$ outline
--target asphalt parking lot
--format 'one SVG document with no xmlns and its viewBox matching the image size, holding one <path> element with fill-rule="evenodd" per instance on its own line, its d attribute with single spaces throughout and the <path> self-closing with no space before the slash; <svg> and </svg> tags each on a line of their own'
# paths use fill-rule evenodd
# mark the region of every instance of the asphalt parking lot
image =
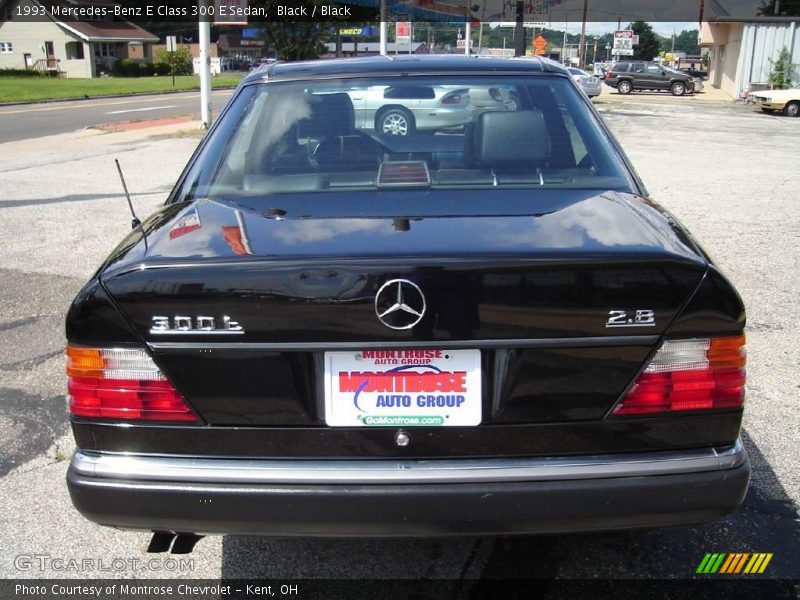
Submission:
<svg viewBox="0 0 800 600">
<path fill-rule="evenodd" d="M 21 142 L 0 152 L 0 435 L 4 442 L 0 451 L 0 548 L 0 578 L 70 577 L 391 578 L 457 579 L 450 597 L 468 592 L 475 578 L 690 578 L 706 552 L 772 552 L 775 556 L 762 578 L 800 578 L 800 467 L 796 458 L 800 455 L 800 368 L 800 169 L 800 120 L 763 115 L 750 108 L 662 95 L 621 97 L 604 93 L 595 103 L 622 143 L 653 196 L 685 223 L 738 286 L 748 308 L 748 396 L 743 437 L 753 465 L 753 481 L 743 508 L 726 518 L 710 524 L 639 531 L 513 538 L 381 539 L 284 539 L 229 536 L 202 539 L 183 570 L 165 563 L 103 571 L 60 570 L 55 559 L 100 561 L 144 559 L 149 535 L 104 529 L 87 522 L 71 507 L 63 479 L 73 447 L 68 431 L 63 372 L 63 317 L 74 294 L 126 231 L 130 221 L 112 158 L 121 159 L 139 216 L 144 216 L 163 200 L 198 140 L 197 136 L 120 138 L 113 134 L 71 141 L 69 136 L 27 147 Z"/>
</svg>

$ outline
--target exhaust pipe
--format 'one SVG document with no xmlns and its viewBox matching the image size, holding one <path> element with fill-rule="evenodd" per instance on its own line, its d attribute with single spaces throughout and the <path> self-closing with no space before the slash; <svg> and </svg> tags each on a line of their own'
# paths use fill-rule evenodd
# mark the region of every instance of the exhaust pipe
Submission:
<svg viewBox="0 0 800 600">
<path fill-rule="evenodd" d="M 169 552 L 172 554 L 188 554 L 192 552 L 195 546 L 204 536 L 188 533 L 154 532 L 147 549 L 147 553 L 160 553 Z"/>
</svg>

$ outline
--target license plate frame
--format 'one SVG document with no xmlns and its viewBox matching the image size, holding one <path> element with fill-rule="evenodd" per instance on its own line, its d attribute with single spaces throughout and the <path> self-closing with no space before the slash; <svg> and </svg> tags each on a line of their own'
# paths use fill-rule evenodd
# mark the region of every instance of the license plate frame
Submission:
<svg viewBox="0 0 800 600">
<path fill-rule="evenodd" d="M 331 427 L 444 427 L 451 426 L 474 427 L 482 422 L 482 379 L 480 350 L 474 349 L 417 349 L 411 350 L 353 350 L 324 352 L 325 423 Z"/>
</svg>

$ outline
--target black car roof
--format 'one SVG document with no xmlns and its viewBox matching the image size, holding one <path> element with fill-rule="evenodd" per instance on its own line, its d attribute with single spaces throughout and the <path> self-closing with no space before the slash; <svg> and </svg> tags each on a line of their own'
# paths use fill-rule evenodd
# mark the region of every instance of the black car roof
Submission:
<svg viewBox="0 0 800 600">
<path fill-rule="evenodd" d="M 512 73 L 537 73 L 550 72 L 568 75 L 566 68 L 554 61 L 542 57 L 508 58 L 483 58 L 460 55 L 399 55 L 395 56 L 378 56 L 293 62 L 277 62 L 250 73 L 242 82 L 246 83 L 263 80 L 266 76 L 269 80 L 292 79 L 313 79 L 319 77 L 368 75 L 373 74 L 396 74 L 411 73 L 416 74 L 449 72 L 454 74 L 465 73 L 507 72 Z"/>
</svg>

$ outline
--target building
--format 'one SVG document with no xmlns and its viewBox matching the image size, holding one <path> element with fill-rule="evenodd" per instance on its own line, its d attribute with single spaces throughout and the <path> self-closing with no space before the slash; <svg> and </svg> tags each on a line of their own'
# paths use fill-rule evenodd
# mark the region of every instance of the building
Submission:
<svg viewBox="0 0 800 600">
<path fill-rule="evenodd" d="M 776 60 L 783 47 L 788 49 L 791 57 L 790 62 L 795 65 L 800 64 L 800 33 L 797 18 L 768 17 L 745 20 L 726 17 L 719 17 L 702 23 L 700 38 L 700 46 L 708 50 L 708 61 L 709 83 L 725 92 L 733 98 L 740 98 L 750 84 L 766 84 L 772 69 L 772 61 Z M 792 77 L 793 82 L 800 80 L 800 68 L 795 67 Z"/>
<path fill-rule="evenodd" d="M 380 51 L 380 42 L 342 42 L 341 47 L 342 57 L 379 55 Z M 430 54 L 428 46 L 423 42 L 413 42 L 410 44 L 397 44 L 394 42 L 387 42 L 387 53 L 391 55 L 399 53 L 402 54 Z M 336 56 L 336 42 L 329 42 L 324 44 L 326 48 L 327 52 L 322 54 L 320 58 L 331 58 Z"/>
<path fill-rule="evenodd" d="M 236 62 L 249 63 L 257 60 L 263 57 L 275 55 L 274 49 L 269 48 L 267 41 L 263 37 L 257 36 L 247 36 L 242 33 L 227 33 L 219 36 L 218 43 L 220 55 Z"/>
<path fill-rule="evenodd" d="M 200 58 L 200 45 L 197 43 L 178 43 L 176 47 L 184 49 L 194 58 Z M 153 57 L 157 56 L 159 52 L 168 50 L 166 44 L 156 44 L 151 47 L 151 52 Z M 220 55 L 217 43 L 209 43 L 209 55 L 213 58 L 219 57 Z"/>
<path fill-rule="evenodd" d="M 152 58 L 151 45 L 159 41 L 158 37 L 125 19 L 115 17 L 110 14 L 117 3 L 107 0 L 0 0 L 0 68 L 33 69 L 60 76 L 75 78 L 89 78 L 112 72 L 116 60 L 125 58 L 147 60 Z M 54 18 L 54 9 L 81 7 L 106 8 L 106 15 L 94 15 L 77 20 Z M 48 8 L 47 15 L 34 20 L 22 20 L 18 15 L 24 7 Z"/>
</svg>

